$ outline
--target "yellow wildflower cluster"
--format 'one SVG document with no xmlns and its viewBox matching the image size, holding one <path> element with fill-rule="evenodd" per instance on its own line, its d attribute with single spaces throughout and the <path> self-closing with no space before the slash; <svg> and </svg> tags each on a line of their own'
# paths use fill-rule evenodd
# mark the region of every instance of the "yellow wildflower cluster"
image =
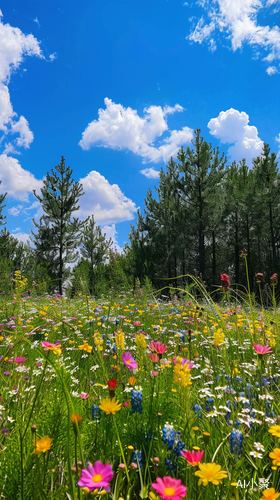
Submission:
<svg viewBox="0 0 280 500">
<path fill-rule="evenodd" d="M 145 338 L 146 337 L 142 334 L 140 333 L 135 336 L 135 342 L 138 347 L 146 348 L 147 346 Z"/>
<path fill-rule="evenodd" d="M 218 328 L 215 332 L 214 330 L 213 336 L 214 344 L 217 346 L 222 343 L 224 342 L 224 333 L 222 329 L 223 328 Z"/>
<path fill-rule="evenodd" d="M 103 340 L 100 333 L 97 330 L 94 334 L 94 341 L 95 345 L 100 353 L 103 349 Z"/>
<path fill-rule="evenodd" d="M 179 383 L 182 387 L 186 387 L 190 385 L 192 385 L 192 383 L 190 380 L 191 377 L 190 370 L 187 363 L 183 366 L 179 363 L 177 362 L 174 368 L 174 373 L 173 371 L 174 378 L 174 382 Z"/>
<path fill-rule="evenodd" d="M 28 282 L 28 279 L 23 276 L 21 276 L 21 271 L 19 270 L 20 271 L 15 271 L 14 276 L 15 274 L 15 278 L 12 280 L 15 281 L 16 292 L 20 293 L 26 286 Z"/>
<path fill-rule="evenodd" d="M 118 349 L 124 350 L 124 340 L 125 336 L 122 330 L 118 329 L 116 334 L 115 335 L 115 339 L 116 345 Z"/>
</svg>

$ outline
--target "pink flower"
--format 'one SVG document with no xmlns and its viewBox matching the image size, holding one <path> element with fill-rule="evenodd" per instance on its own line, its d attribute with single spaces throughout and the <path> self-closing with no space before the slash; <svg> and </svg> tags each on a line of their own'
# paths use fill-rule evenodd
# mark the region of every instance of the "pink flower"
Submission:
<svg viewBox="0 0 280 500">
<path fill-rule="evenodd" d="M 257 353 L 262 355 L 266 354 L 271 353 L 273 352 L 270 347 L 259 345 L 261 344 L 255 344 L 253 341 L 253 344 L 254 348 Z"/>
<path fill-rule="evenodd" d="M 15 357 L 15 361 L 17 364 L 18 362 L 20 366 L 28 359 L 24 357 L 17 357 L 16 359 Z"/>
<path fill-rule="evenodd" d="M 154 353 L 150 353 L 149 356 L 152 361 L 153 362 L 157 362 L 159 361 L 159 357 L 158 355 Z"/>
<path fill-rule="evenodd" d="M 113 477 L 114 473 L 113 473 L 111 465 L 107 462 L 104 466 L 100 461 L 96 461 L 93 466 L 89 461 L 87 469 L 82 469 L 81 474 L 81 478 L 78 482 L 77 485 L 83 488 L 87 488 L 91 491 L 97 488 L 104 488 L 108 492 L 110 492 L 110 487 L 109 482 Z"/>
<path fill-rule="evenodd" d="M 159 341 L 151 341 L 150 345 L 148 346 L 151 351 L 159 354 L 163 354 L 168 348 L 168 347 L 164 345 L 164 344 Z"/>
<path fill-rule="evenodd" d="M 46 348 L 47 349 L 52 349 L 59 345 L 61 345 L 60 341 L 59 340 L 56 344 L 52 344 L 48 342 L 44 341 L 42 341 L 42 346 Z"/>
<path fill-rule="evenodd" d="M 126 407 L 130 406 L 130 402 L 123 402 L 123 406 Z"/>
<path fill-rule="evenodd" d="M 196 451 L 187 451 L 183 450 L 185 451 L 181 451 L 181 455 L 193 466 L 194 466 L 198 465 L 201 461 L 204 455 L 204 451 L 202 450 L 201 452 L 200 450 Z"/>
<path fill-rule="evenodd" d="M 179 500 L 185 497 L 187 492 L 187 488 L 181 484 L 181 480 L 177 480 L 167 476 L 162 478 L 157 477 L 157 483 L 152 483 L 152 486 L 160 496 L 163 500 Z"/>
<path fill-rule="evenodd" d="M 137 327 L 140 326 L 141 322 L 140 324 L 140 321 L 134 321 L 133 323 L 135 324 L 133 325 Z"/>
<path fill-rule="evenodd" d="M 87 399 L 89 396 L 89 394 L 82 392 L 80 397 L 83 399 Z"/>
<path fill-rule="evenodd" d="M 129 351 L 128 351 L 124 353 L 123 352 L 122 359 L 124 363 L 131 372 L 133 369 L 137 369 L 137 363 L 135 359 L 134 359 Z"/>
<path fill-rule="evenodd" d="M 151 371 L 151 375 L 155 377 L 159 374 L 158 373 L 157 371 Z"/>
<path fill-rule="evenodd" d="M 190 362 L 188 359 L 182 358 L 182 359 L 181 363 L 183 367 L 186 363 L 188 365 L 188 369 L 191 370 L 193 368 L 194 364 L 195 363 Z M 173 362 L 176 366 L 177 362 L 177 357 L 173 357 L 172 360 L 173 358 Z"/>
</svg>

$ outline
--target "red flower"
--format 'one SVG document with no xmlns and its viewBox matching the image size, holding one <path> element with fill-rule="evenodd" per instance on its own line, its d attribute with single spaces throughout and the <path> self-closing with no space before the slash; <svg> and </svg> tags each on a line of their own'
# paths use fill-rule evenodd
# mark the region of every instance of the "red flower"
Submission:
<svg viewBox="0 0 280 500">
<path fill-rule="evenodd" d="M 117 385 L 117 379 L 112 379 L 114 380 L 108 380 L 107 383 L 109 387 L 110 390 L 115 390 Z"/>
<path fill-rule="evenodd" d="M 223 288 L 223 292 L 226 293 L 229 291 L 230 282 L 229 280 L 229 276 L 225 274 L 222 274 L 221 277 L 221 283 Z"/>
</svg>

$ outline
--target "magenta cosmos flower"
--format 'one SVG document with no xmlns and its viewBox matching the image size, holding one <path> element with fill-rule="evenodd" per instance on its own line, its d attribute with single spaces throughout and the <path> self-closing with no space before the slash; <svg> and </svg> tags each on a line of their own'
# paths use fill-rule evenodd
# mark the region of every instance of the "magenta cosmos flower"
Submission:
<svg viewBox="0 0 280 500">
<path fill-rule="evenodd" d="M 179 500 L 185 497 L 187 492 L 187 488 L 181 484 L 181 480 L 177 480 L 170 477 L 166 477 L 160 478 L 159 477 L 156 479 L 157 483 L 152 483 L 152 486 L 160 496 L 163 500 Z"/>
<path fill-rule="evenodd" d="M 168 347 L 159 341 L 151 341 L 150 345 L 148 346 L 151 351 L 159 354 L 163 354 L 168 348 Z"/>
<path fill-rule="evenodd" d="M 83 488 L 87 488 L 91 491 L 97 488 L 104 488 L 108 492 L 110 492 L 110 487 L 109 482 L 113 477 L 114 473 L 113 473 L 111 465 L 107 462 L 104 466 L 100 461 L 96 461 L 94 464 L 88 463 L 88 469 L 82 469 L 81 474 L 81 478 L 78 482 L 77 485 Z"/>
<path fill-rule="evenodd" d="M 129 351 L 128 351 L 124 353 L 123 352 L 122 359 L 124 363 L 131 372 L 133 369 L 137 369 L 137 363 L 135 359 L 134 359 Z"/>
<path fill-rule="evenodd" d="M 28 359 L 25 357 L 16 357 L 15 360 L 15 362 L 19 364 L 20 366 Z"/>
<path fill-rule="evenodd" d="M 187 461 L 189 463 L 193 466 L 194 466 L 198 465 L 201 461 L 204 455 L 204 451 L 202 450 L 201 452 L 200 450 L 196 451 L 187 451 L 183 450 L 182 452 L 181 450 L 181 454 Z"/>
<path fill-rule="evenodd" d="M 255 344 L 253 341 L 253 344 L 254 348 L 257 353 L 262 355 L 271 353 L 273 352 L 270 347 L 259 345 L 261 344 Z"/>
<path fill-rule="evenodd" d="M 188 359 L 182 358 L 181 359 L 183 360 L 179 362 L 182 364 L 183 367 L 186 363 L 188 365 L 188 369 L 191 370 L 193 368 L 194 364 L 195 363 L 190 362 Z M 176 365 L 178 361 L 176 357 L 171 358 L 173 359 L 173 363 Z"/>
</svg>

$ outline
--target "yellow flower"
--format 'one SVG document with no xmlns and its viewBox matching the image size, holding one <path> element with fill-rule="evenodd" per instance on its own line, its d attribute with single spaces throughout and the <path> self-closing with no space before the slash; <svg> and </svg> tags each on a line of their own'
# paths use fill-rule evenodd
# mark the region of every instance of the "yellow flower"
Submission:
<svg viewBox="0 0 280 500">
<path fill-rule="evenodd" d="M 222 343 L 224 342 L 224 334 L 222 328 L 219 328 L 215 331 L 214 332 L 213 336 L 214 344 L 217 346 Z"/>
<path fill-rule="evenodd" d="M 200 477 L 198 484 L 199 486 L 203 483 L 203 486 L 207 486 L 209 482 L 211 482 L 215 485 L 217 485 L 221 484 L 223 478 L 226 478 L 228 475 L 226 471 L 221 471 L 221 466 L 214 463 L 201 463 L 200 462 L 199 467 L 200 470 L 195 472 L 196 476 Z"/>
<path fill-rule="evenodd" d="M 87 353 L 91 353 L 92 349 L 92 346 L 88 346 L 90 345 L 85 341 L 83 339 L 83 345 L 78 346 L 79 350 L 83 350 L 87 352 Z"/>
<path fill-rule="evenodd" d="M 123 332 L 120 330 L 118 330 L 118 334 L 115 334 L 115 339 L 116 345 L 118 349 L 124 350 L 124 340 L 125 336 Z"/>
<path fill-rule="evenodd" d="M 269 433 L 270 433 L 274 436 L 279 438 L 280 436 L 280 427 L 279 425 L 275 425 L 273 426 L 269 429 Z"/>
<path fill-rule="evenodd" d="M 41 452 L 45 453 L 47 451 L 51 448 L 52 444 L 52 439 L 51 439 L 47 436 L 46 436 L 43 438 L 38 440 L 37 439 L 35 444 L 35 439 L 33 441 L 33 445 L 35 448 L 35 449 L 32 454 L 38 454 Z"/>
<path fill-rule="evenodd" d="M 145 336 L 144 335 L 140 333 L 135 336 L 135 342 L 138 347 L 146 348 L 147 346 L 145 339 Z"/>
<path fill-rule="evenodd" d="M 260 500 L 276 500 L 280 495 L 280 493 L 276 493 L 274 488 L 270 488 L 268 489 L 267 489 L 262 492 L 263 494 L 263 495 Z"/>
<path fill-rule="evenodd" d="M 107 415 L 111 414 L 115 415 L 115 413 L 121 409 L 121 405 L 118 400 L 116 401 L 115 402 L 115 397 L 113 398 L 106 398 L 101 401 L 101 405 L 99 407 L 102 411 L 106 412 Z"/>
<path fill-rule="evenodd" d="M 272 460 L 273 458 L 273 465 L 280 466 L 280 449 L 278 448 L 276 448 L 272 451 L 274 452 L 269 453 L 269 456 Z"/>
<path fill-rule="evenodd" d="M 190 370 L 187 363 L 183 366 L 179 363 L 177 362 L 174 368 L 174 373 L 173 371 L 174 377 L 174 382 L 176 382 L 183 387 L 187 387 L 188 386 L 193 384 L 190 380 L 191 376 L 190 374 Z"/>
</svg>

